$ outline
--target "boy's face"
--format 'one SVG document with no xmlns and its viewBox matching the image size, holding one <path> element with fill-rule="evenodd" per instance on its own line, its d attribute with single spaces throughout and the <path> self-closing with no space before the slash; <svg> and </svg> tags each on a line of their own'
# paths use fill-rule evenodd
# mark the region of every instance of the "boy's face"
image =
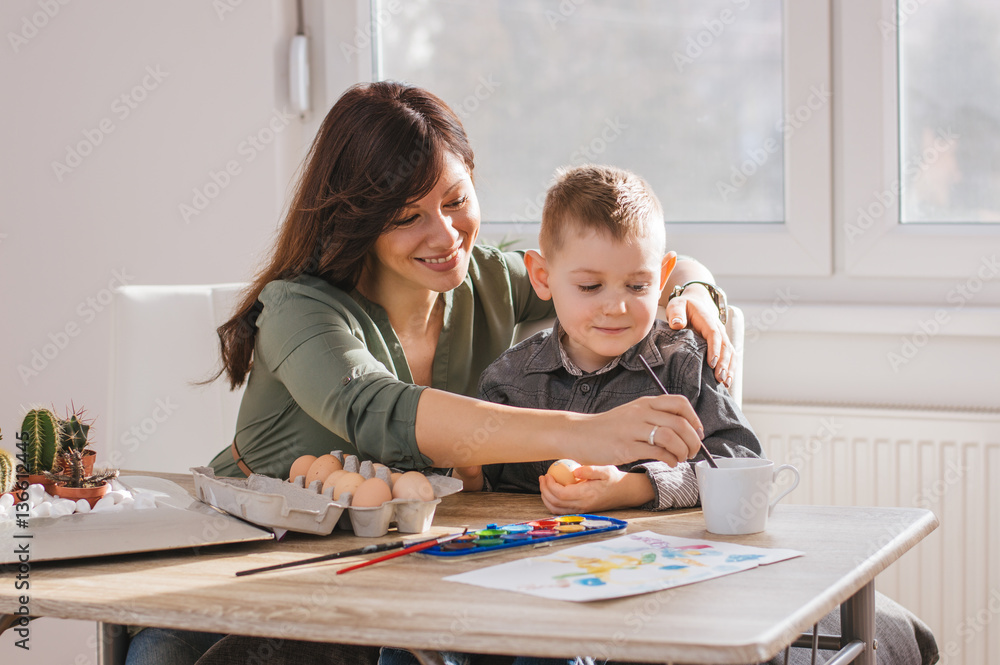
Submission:
<svg viewBox="0 0 1000 665">
<path fill-rule="evenodd" d="M 605 233 L 594 230 L 567 231 L 562 246 L 544 258 L 530 251 L 527 258 L 530 277 L 537 293 L 543 299 L 552 299 L 560 323 L 566 333 L 565 348 L 574 362 L 584 371 L 595 371 L 639 342 L 650 331 L 656 316 L 659 297 L 676 257 L 672 251 L 664 257 L 661 237 L 647 238 L 635 243 L 617 242 Z"/>
</svg>

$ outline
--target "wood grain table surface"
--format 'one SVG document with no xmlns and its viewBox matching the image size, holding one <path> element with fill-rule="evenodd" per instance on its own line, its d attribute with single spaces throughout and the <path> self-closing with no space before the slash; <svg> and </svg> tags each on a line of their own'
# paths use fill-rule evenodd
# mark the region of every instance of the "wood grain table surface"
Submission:
<svg viewBox="0 0 1000 665">
<path fill-rule="evenodd" d="M 515 551 L 465 560 L 410 555 L 339 576 L 334 571 L 364 559 L 357 557 L 237 578 L 235 572 L 400 538 L 394 533 L 379 539 L 363 539 L 339 530 L 325 537 L 289 534 L 283 542 L 260 542 L 32 565 L 30 575 L 29 607 L 32 615 L 331 642 L 545 656 L 589 655 L 644 662 L 750 663 L 768 659 L 859 590 L 938 525 L 933 513 L 920 509 L 778 505 L 764 533 L 745 536 L 715 536 L 706 532 L 700 509 L 655 513 L 633 510 L 606 513 L 629 521 L 628 533 L 648 530 L 669 535 L 805 551 L 803 557 L 687 586 L 615 600 L 572 603 L 442 581 L 449 575 L 554 550 Z M 462 493 L 443 498 L 435 516 L 432 534 L 546 517 L 548 513 L 537 496 L 490 493 Z M 20 605 L 13 574 L 7 571 L 0 582 L 0 613 L 11 613 Z M 173 474 L 147 474 L 167 478 L 192 491 L 191 477 Z"/>
</svg>

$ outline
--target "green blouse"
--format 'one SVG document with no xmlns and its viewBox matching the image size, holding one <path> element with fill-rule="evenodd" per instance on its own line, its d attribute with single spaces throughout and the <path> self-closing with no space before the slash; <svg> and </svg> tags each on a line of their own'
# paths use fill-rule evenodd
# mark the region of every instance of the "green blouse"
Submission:
<svg viewBox="0 0 1000 665">
<path fill-rule="evenodd" d="M 268 284 L 259 295 L 263 308 L 258 318 L 253 363 L 238 415 L 235 439 L 242 458 L 254 472 L 285 478 L 294 459 L 304 454 L 321 455 L 337 449 L 402 469 L 422 469 L 434 463 L 419 452 L 415 437 L 416 404 L 424 387 L 414 384 L 400 343 L 383 308 L 363 297 L 357 290 L 345 292 L 314 276 L 304 275 L 290 281 L 277 280 Z M 481 372 L 512 344 L 515 324 L 554 316 L 551 301 L 541 301 L 531 287 L 521 252 L 503 253 L 494 248 L 474 246 L 467 279 L 444 297 L 444 325 L 437 345 L 432 372 L 432 388 L 475 397 Z M 210 462 L 218 476 L 242 477 L 228 446 Z"/>
</svg>

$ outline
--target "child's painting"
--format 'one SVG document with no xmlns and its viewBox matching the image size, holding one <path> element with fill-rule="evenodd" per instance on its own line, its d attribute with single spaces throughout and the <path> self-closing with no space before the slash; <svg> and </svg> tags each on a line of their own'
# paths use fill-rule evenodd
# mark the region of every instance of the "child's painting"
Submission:
<svg viewBox="0 0 1000 665">
<path fill-rule="evenodd" d="M 704 541 L 661 535 L 649 530 L 612 539 L 575 546 L 556 553 L 501 564 L 444 578 L 448 580 L 491 588 L 515 591 L 559 600 L 586 601 L 629 596 L 693 583 L 800 556 L 802 552 L 785 549 L 763 549 L 722 542 Z"/>
</svg>

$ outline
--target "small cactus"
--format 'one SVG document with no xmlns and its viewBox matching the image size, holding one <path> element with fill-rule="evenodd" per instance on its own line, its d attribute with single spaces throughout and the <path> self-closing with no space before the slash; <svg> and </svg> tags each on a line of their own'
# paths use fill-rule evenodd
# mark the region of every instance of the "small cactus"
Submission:
<svg viewBox="0 0 1000 665">
<path fill-rule="evenodd" d="M 21 439 L 25 445 L 27 474 L 41 474 L 54 468 L 59 438 L 60 428 L 59 420 L 49 409 L 33 409 L 26 415 L 21 427 Z"/>
<path fill-rule="evenodd" d="M 16 461 L 11 453 L 0 448 L 0 494 L 12 491 L 15 487 L 16 481 Z"/>
<path fill-rule="evenodd" d="M 88 447 L 90 443 L 88 439 L 92 421 L 87 421 L 83 420 L 84 411 L 82 409 L 78 411 L 74 410 L 67 419 L 59 419 L 59 437 L 60 451 L 68 451 L 72 449 L 82 452 Z"/>
<path fill-rule="evenodd" d="M 102 471 L 89 476 L 84 476 L 83 461 L 83 456 L 81 451 L 74 449 L 61 452 L 60 458 L 68 472 L 55 473 L 48 471 L 44 473 L 47 479 L 71 488 L 95 487 L 100 486 L 106 481 L 118 476 L 119 472 L 115 469 Z"/>
</svg>

